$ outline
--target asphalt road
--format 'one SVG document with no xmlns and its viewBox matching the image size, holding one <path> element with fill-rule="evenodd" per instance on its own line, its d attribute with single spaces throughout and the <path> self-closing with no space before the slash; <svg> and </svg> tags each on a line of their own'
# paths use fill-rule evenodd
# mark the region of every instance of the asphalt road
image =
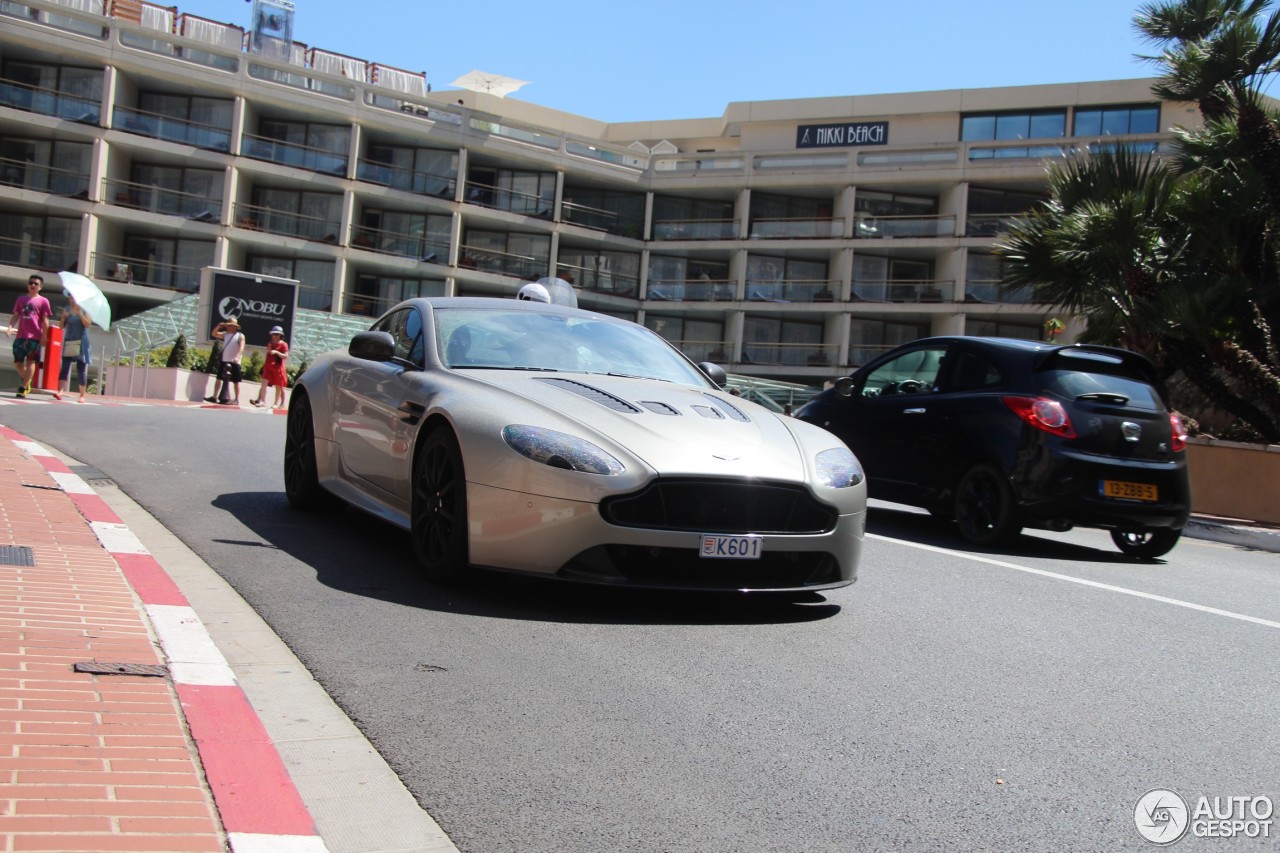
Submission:
<svg viewBox="0 0 1280 853">
<path fill-rule="evenodd" d="M 405 534 L 350 510 L 310 517 L 286 506 L 281 475 L 284 418 L 212 410 L 62 406 L 0 406 L 0 422 L 101 470 L 227 579 L 293 649 L 462 850 L 477 853 L 551 851 L 1154 850 L 1136 831 L 1133 808 L 1143 793 L 1165 787 L 1185 797 L 1280 796 L 1280 678 L 1280 556 L 1186 539 L 1163 561 L 1130 562 L 1098 530 L 1027 536 L 1002 551 L 969 551 L 927 515 L 874 509 L 858 584 L 797 603 L 585 589 L 497 576 L 467 591 L 438 590 L 417 579 Z M 1241 851 L 1280 848 L 1277 825 L 1268 839 L 1184 838 L 1179 850 Z"/>
</svg>

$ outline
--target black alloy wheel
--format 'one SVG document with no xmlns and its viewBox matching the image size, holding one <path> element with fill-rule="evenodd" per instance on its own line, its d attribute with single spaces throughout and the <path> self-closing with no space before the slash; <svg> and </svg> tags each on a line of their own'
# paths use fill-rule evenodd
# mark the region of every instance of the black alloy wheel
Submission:
<svg viewBox="0 0 1280 853">
<path fill-rule="evenodd" d="M 319 484 L 312 410 L 308 396 L 300 389 L 295 389 L 291 399 L 287 417 L 284 459 L 284 477 L 286 497 L 292 506 L 307 510 L 329 508 L 339 506 L 341 502 Z"/>
<path fill-rule="evenodd" d="M 1181 531 L 1167 528 L 1158 528 L 1153 530 L 1137 531 L 1111 530 L 1110 534 L 1114 543 L 1122 553 L 1128 556 L 1149 559 L 1161 557 L 1168 553 L 1180 539 Z"/>
<path fill-rule="evenodd" d="M 960 533 L 967 541 L 980 546 L 994 545 L 1011 538 L 1021 531 L 1012 490 L 1003 474 L 993 465 L 980 464 L 970 469 L 961 480 L 956 492 L 954 516 Z"/>
<path fill-rule="evenodd" d="M 447 427 L 438 427 L 427 436 L 415 455 L 411 520 L 411 537 L 414 550 L 424 574 L 430 581 L 443 584 L 455 583 L 463 578 L 468 562 L 466 483 L 461 453 L 456 439 Z"/>
</svg>

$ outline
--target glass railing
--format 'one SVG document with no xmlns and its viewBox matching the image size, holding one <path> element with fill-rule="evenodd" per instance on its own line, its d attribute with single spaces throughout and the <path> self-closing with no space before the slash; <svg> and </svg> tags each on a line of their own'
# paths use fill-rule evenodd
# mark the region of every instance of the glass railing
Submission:
<svg viewBox="0 0 1280 853">
<path fill-rule="evenodd" d="M 853 237 L 863 239 L 914 237 L 942 237 L 955 235 L 955 215 L 944 216 L 862 216 L 855 222 Z"/>
<path fill-rule="evenodd" d="M 806 367 L 830 367 L 839 364 L 839 346 L 834 344 L 805 343 L 755 342 L 744 342 L 742 348 L 741 363 L 746 364 Z"/>
<path fill-rule="evenodd" d="M 531 194 L 472 181 L 467 181 L 466 186 L 465 203 L 488 208 L 547 219 L 552 217 L 554 200 L 535 194 Z"/>
<path fill-rule="evenodd" d="M 357 167 L 357 179 L 366 182 L 421 195 L 428 195 L 452 200 L 455 196 L 456 176 L 435 174 L 408 169 L 368 160 L 361 160 Z"/>
<path fill-rule="evenodd" d="M 829 218 L 752 219 L 750 223 L 750 237 L 754 239 L 817 239 L 838 238 L 843 235 L 844 220 L 840 218 Z"/>
<path fill-rule="evenodd" d="M 112 127 L 132 133 L 210 150 L 226 152 L 230 149 L 230 130 L 201 124 L 169 116 L 123 107 L 115 107 L 112 116 Z"/>
<path fill-rule="evenodd" d="M 564 264 L 557 264 L 557 275 L 572 281 L 577 288 L 586 291 L 630 298 L 638 298 L 639 281 L 637 276 L 627 275 Z"/>
<path fill-rule="evenodd" d="M 113 205 L 168 215 L 181 216 L 200 221 L 216 223 L 221 222 L 222 198 L 173 190 L 149 184 L 109 179 L 103 179 L 103 200 Z"/>
<path fill-rule="evenodd" d="M 26 111 L 94 125 L 99 124 L 101 113 L 101 99 L 91 99 L 18 83 L 10 80 L 0 80 L 0 107 L 6 106 Z"/>
<path fill-rule="evenodd" d="M 655 301 L 675 301 L 679 302 L 702 301 L 730 301 L 736 299 L 736 282 L 731 280 L 700 279 L 650 279 L 647 285 L 646 298 Z"/>
<path fill-rule="evenodd" d="M 959 161 L 959 153 L 953 149 L 944 150 L 886 151 L 871 151 L 860 153 L 857 160 L 859 167 L 894 166 L 924 166 L 953 164 Z"/>
<path fill-rule="evenodd" d="M 254 205 L 239 203 L 234 206 L 235 222 L 236 227 L 333 244 L 337 243 L 340 224 L 336 221 L 323 217 L 316 217 Z"/>
<path fill-rule="evenodd" d="M 784 302 L 833 302 L 839 287 L 838 282 L 817 280 L 790 280 L 756 281 L 748 279 L 746 283 L 746 300 L 751 301 Z"/>
<path fill-rule="evenodd" d="M 546 274 L 549 264 L 549 259 L 498 251 L 488 248 L 462 245 L 457 267 L 464 269 L 469 269 L 501 275 L 520 277 L 540 277 Z"/>
<path fill-rule="evenodd" d="M 695 220 L 656 220 L 653 224 L 653 237 L 654 241 L 701 240 L 732 240 L 737 238 L 737 220 L 731 219 L 720 220 L 712 219 L 699 219 Z"/>
<path fill-rule="evenodd" d="M 954 281 L 888 280 L 855 280 L 853 283 L 851 301 L 889 302 L 904 303 L 926 303 L 949 302 L 954 300 L 955 286 Z"/>
<path fill-rule="evenodd" d="M 668 342 L 678 349 L 691 360 L 697 363 L 708 361 L 719 364 L 729 363 L 730 346 L 729 342 L 717 340 L 710 341 L 702 340 L 672 340 Z"/>
<path fill-rule="evenodd" d="M 345 294 L 343 300 L 342 313 L 357 316 L 378 317 L 397 304 L 401 300 L 364 294 Z"/>
<path fill-rule="evenodd" d="M 592 159 L 607 163 L 632 169 L 642 170 L 648 167 L 649 157 L 630 150 L 616 151 L 598 146 L 575 142 L 570 140 L 565 143 L 565 153 L 580 157 Z"/>
<path fill-rule="evenodd" d="M 360 226 L 351 226 L 351 247 L 379 253 L 413 258 L 434 263 L 447 263 L 449 246 L 448 241 L 429 238 L 420 233 L 404 232 L 397 232 Z"/>
<path fill-rule="evenodd" d="M 73 271 L 77 261 L 77 249 L 66 245 L 34 242 L 24 237 L 19 238 L 0 236 L 0 264 L 44 270 L 64 270 Z M 74 243 L 78 244 L 79 238 L 77 233 Z"/>
<path fill-rule="evenodd" d="M 52 27 L 100 39 L 105 38 L 106 30 L 102 22 L 102 13 L 101 4 L 95 13 L 91 8 L 80 13 L 86 16 L 81 18 L 50 11 L 41 11 L 33 6 L 11 0 L 3 0 L 0 4 L 0 15 L 38 21 Z"/>
<path fill-rule="evenodd" d="M 970 303 L 1031 304 L 1036 304 L 1040 301 L 1034 288 L 1022 288 L 1013 292 L 1003 290 L 1000 280 L 982 280 L 970 279 L 966 282 L 964 301 Z"/>
<path fill-rule="evenodd" d="M 643 218 L 610 210 L 591 207 L 566 201 L 561 204 L 561 215 L 564 222 L 633 239 L 643 239 Z"/>
<path fill-rule="evenodd" d="M 124 255 L 93 253 L 90 257 L 91 267 L 97 278 L 125 282 L 160 289 L 189 293 L 199 291 L 202 268 L 213 263 L 214 255 L 214 245 L 209 243 L 207 262 L 199 265 L 182 265 L 158 262 L 152 258 L 131 257 Z"/>
<path fill-rule="evenodd" d="M 9 158 L 0 158 L 0 185 L 66 196 L 87 196 L 89 185 L 89 173 L 41 165 L 28 161 Z"/>
<path fill-rule="evenodd" d="M 349 157 L 344 153 L 338 153 L 260 136 L 245 134 L 241 144 L 241 155 L 252 158 L 326 174 L 345 176 Z"/>
<path fill-rule="evenodd" d="M 1017 213 L 1007 214 L 969 214 L 965 219 L 965 237 L 993 237 L 1007 232 L 1010 224 L 1025 219 L 1027 214 Z"/>
<path fill-rule="evenodd" d="M 868 363 L 896 346 L 888 344 L 868 345 L 851 344 L 849 351 L 847 366 L 851 369 L 859 367 Z"/>
<path fill-rule="evenodd" d="M 979 160 L 1057 158 L 1069 156 L 1075 153 L 1077 149 L 1072 145 L 1050 144 L 1046 145 L 977 146 L 970 146 L 967 157 L 970 161 Z"/>
</svg>

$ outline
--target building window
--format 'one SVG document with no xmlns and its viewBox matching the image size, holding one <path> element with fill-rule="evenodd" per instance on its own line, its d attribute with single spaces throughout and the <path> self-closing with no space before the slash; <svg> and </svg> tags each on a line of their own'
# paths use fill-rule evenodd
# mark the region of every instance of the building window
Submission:
<svg viewBox="0 0 1280 853">
<path fill-rule="evenodd" d="M 1066 133 L 1066 109 L 1060 109 L 1023 112 L 1012 112 L 969 114 L 962 117 L 961 141 L 1001 141 L 1063 137 Z"/>
<path fill-rule="evenodd" d="M 645 319 L 645 326 L 679 349 L 694 362 L 712 361 L 718 363 L 728 361 L 727 345 L 724 339 L 724 325 L 722 321 L 669 316 L 647 313 Z"/>
<path fill-rule="evenodd" d="M 298 307 L 330 312 L 332 306 L 332 284 L 336 265 L 332 262 L 289 257 L 267 256 L 249 256 L 246 260 L 247 271 L 254 273 L 299 281 L 298 294 Z"/>
<path fill-rule="evenodd" d="M 1075 109 L 1073 136 L 1093 136 L 1151 134 L 1159 132 L 1160 114 L 1160 105 L 1128 105 L 1124 106 L 1080 108 Z"/>
</svg>

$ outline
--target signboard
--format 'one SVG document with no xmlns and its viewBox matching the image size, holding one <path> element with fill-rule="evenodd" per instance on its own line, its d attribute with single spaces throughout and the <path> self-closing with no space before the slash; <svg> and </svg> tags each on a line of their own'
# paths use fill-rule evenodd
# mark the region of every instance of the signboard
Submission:
<svg viewBox="0 0 1280 853">
<path fill-rule="evenodd" d="M 200 306 L 197 332 L 200 344 L 212 344 L 211 332 L 219 324 L 234 317 L 239 323 L 247 344 L 251 346 L 265 346 L 269 341 L 270 328 L 278 325 L 284 329 L 284 340 L 292 345 L 292 332 L 297 306 L 298 281 L 247 272 L 206 267 L 201 271 Z"/>
<path fill-rule="evenodd" d="M 797 126 L 796 148 L 843 147 L 873 145 L 884 145 L 888 143 L 888 121 L 880 122 L 852 122 Z"/>
</svg>

